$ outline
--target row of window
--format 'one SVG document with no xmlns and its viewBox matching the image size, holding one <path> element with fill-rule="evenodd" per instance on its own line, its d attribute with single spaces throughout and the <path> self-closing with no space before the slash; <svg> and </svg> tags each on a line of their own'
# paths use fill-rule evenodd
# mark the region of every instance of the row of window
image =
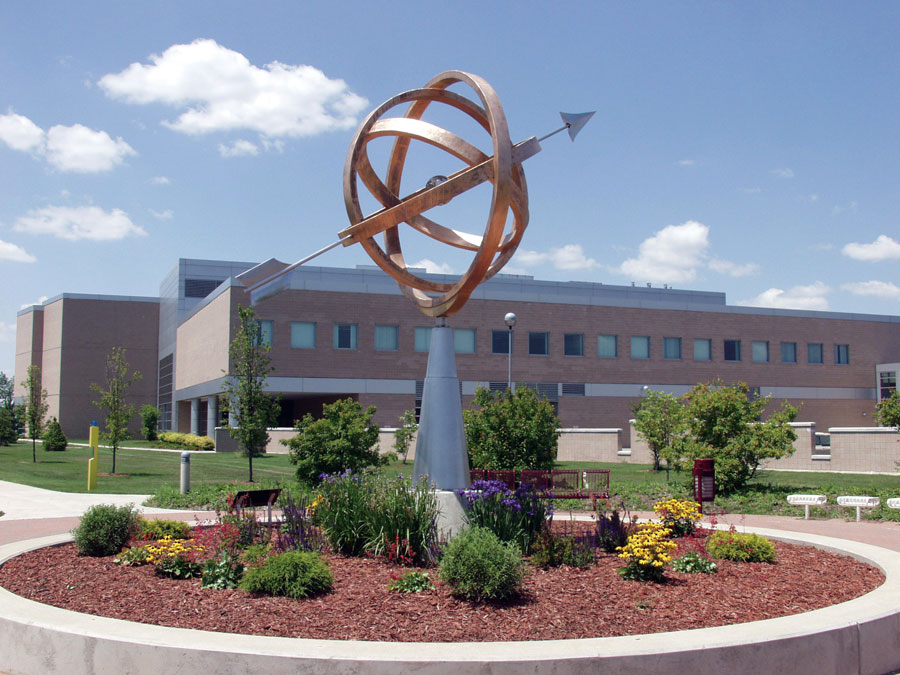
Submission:
<svg viewBox="0 0 900 675">
<path fill-rule="evenodd" d="M 316 322 L 291 322 L 291 348 L 316 348 Z M 353 350 L 358 348 L 358 324 L 334 323 L 333 328 L 333 348 Z M 374 332 L 374 348 L 378 351 L 397 351 L 399 347 L 399 325 L 376 325 Z M 476 329 L 457 328 L 453 330 L 455 352 L 460 353 L 476 353 Z M 617 358 L 619 354 L 619 335 L 597 335 L 597 356 L 601 358 Z M 563 352 L 565 356 L 585 356 L 585 335 L 580 333 L 565 333 L 563 339 Z M 528 332 L 528 355 L 549 355 L 549 332 Z M 630 336 L 630 358 L 635 359 L 651 359 L 651 336 Z M 683 357 L 683 340 L 679 337 L 663 337 L 663 359 L 680 361 Z M 767 363 L 774 360 L 769 341 L 751 341 L 751 361 L 758 363 Z M 693 361 L 712 361 L 712 339 L 696 337 L 693 341 Z M 492 334 L 492 354 L 508 354 L 512 344 L 510 331 L 494 330 Z M 723 361 L 742 361 L 741 339 L 724 339 L 723 344 Z M 415 327 L 414 346 L 416 352 L 428 352 L 432 327 Z M 798 346 L 796 342 L 780 342 L 780 363 L 798 363 Z M 824 343 L 807 343 L 806 360 L 810 364 L 824 364 Z M 833 344 L 833 363 L 840 365 L 849 364 L 849 344 Z M 273 321 L 259 321 L 261 340 L 268 344 L 272 343 Z"/>
</svg>

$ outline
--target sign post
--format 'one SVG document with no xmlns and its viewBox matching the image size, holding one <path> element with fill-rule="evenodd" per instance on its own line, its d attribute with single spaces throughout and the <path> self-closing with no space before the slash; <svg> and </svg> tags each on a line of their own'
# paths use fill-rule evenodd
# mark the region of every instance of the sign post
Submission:
<svg viewBox="0 0 900 675">
<path fill-rule="evenodd" d="M 88 468 L 87 490 L 89 491 L 97 489 L 97 483 L 99 456 L 99 428 L 94 420 L 89 429 L 89 444 L 93 451 L 93 457 L 89 459 Z"/>
</svg>

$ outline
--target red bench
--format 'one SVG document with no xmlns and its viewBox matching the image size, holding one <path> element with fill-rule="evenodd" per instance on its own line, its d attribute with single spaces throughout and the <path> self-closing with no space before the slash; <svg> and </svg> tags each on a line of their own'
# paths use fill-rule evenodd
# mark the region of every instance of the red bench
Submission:
<svg viewBox="0 0 900 675">
<path fill-rule="evenodd" d="M 603 469 L 584 469 L 524 470 L 517 472 L 512 470 L 492 470 L 472 469 L 470 473 L 470 481 L 490 480 L 503 482 L 511 490 L 515 490 L 518 485 L 531 484 L 538 491 L 551 498 L 609 498 L 610 471 Z"/>
</svg>

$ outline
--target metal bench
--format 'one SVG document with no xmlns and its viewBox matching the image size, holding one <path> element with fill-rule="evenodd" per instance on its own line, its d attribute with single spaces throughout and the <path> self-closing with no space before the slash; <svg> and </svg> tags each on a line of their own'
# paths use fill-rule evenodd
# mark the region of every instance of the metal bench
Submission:
<svg viewBox="0 0 900 675">
<path fill-rule="evenodd" d="M 838 496 L 837 501 L 840 506 L 851 507 L 856 507 L 856 521 L 859 522 L 861 517 L 860 508 L 873 508 L 880 505 L 880 498 L 869 496 Z"/>
<path fill-rule="evenodd" d="M 269 528 L 272 524 L 272 507 L 278 498 L 281 492 L 281 488 L 274 489 L 262 489 L 238 491 L 228 500 L 228 506 L 236 511 L 239 516 L 242 509 L 248 507 L 254 508 L 263 506 L 267 507 L 267 516 Z"/>
<path fill-rule="evenodd" d="M 888 508 L 900 510 L 900 497 L 895 498 L 891 498 L 887 500 L 886 504 Z"/>
<path fill-rule="evenodd" d="M 792 505 L 800 505 L 804 506 L 804 519 L 808 520 L 809 516 L 809 507 L 812 505 L 823 505 L 827 503 L 827 495 L 799 494 L 795 494 L 793 495 L 788 495 L 787 498 L 788 503 Z"/>
</svg>

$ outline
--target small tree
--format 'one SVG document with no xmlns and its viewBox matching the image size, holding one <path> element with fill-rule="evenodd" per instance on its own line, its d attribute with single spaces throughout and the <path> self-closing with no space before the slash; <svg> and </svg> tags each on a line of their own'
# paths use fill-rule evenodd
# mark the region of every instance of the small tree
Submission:
<svg viewBox="0 0 900 675">
<path fill-rule="evenodd" d="M 26 408 L 25 415 L 29 436 L 32 440 L 33 458 L 33 463 L 36 463 L 36 439 L 40 437 L 43 430 L 44 420 L 48 410 L 47 397 L 47 391 L 41 388 L 41 377 L 40 368 L 36 365 L 32 365 L 28 368 L 26 381 L 21 382 L 26 391 Z"/>
<path fill-rule="evenodd" d="M 395 437 L 394 448 L 401 458 L 403 463 L 406 464 L 410 443 L 418 428 L 418 424 L 415 418 L 415 414 L 413 410 L 406 410 L 399 418 L 400 424 L 395 433 Z"/>
<path fill-rule="evenodd" d="M 715 480 L 717 490 L 727 494 L 741 488 L 754 476 L 757 469 L 765 459 L 785 457 L 793 454 L 796 435 L 790 425 L 797 415 L 797 409 L 786 402 L 765 421 L 761 421 L 762 414 L 771 401 L 771 397 L 750 396 L 749 386 L 741 381 L 730 385 L 718 380 L 712 383 L 695 385 L 684 397 L 691 437 L 682 445 L 680 459 L 684 468 L 694 459 L 707 457 L 715 460 Z"/>
<path fill-rule="evenodd" d="M 280 408 L 278 401 L 265 393 L 266 380 L 272 369 L 269 355 L 271 348 L 263 338 L 260 326 L 252 309 L 239 307 L 239 325 L 230 346 L 230 370 L 225 381 L 224 389 L 229 403 L 229 411 L 237 423 L 229 429 L 230 435 L 239 443 L 249 463 L 249 481 L 253 483 L 253 457 L 263 455 L 269 440 L 268 427 L 275 424 Z"/>
<path fill-rule="evenodd" d="M 463 410 L 470 466 L 485 469 L 551 469 L 556 458 L 560 423 L 551 404 L 527 387 L 520 387 L 515 391 L 493 392 L 483 388 L 477 389 L 472 403 L 481 409 Z"/>
<path fill-rule="evenodd" d="M 114 346 L 106 357 L 105 378 L 105 388 L 95 383 L 90 384 L 90 389 L 100 396 L 100 400 L 94 401 L 94 405 L 106 411 L 105 427 L 101 433 L 101 441 L 112 448 L 112 466 L 111 473 L 116 474 L 116 457 L 118 448 L 121 442 L 131 438 L 129 424 L 135 413 L 135 405 L 126 401 L 128 389 L 143 377 L 139 371 L 128 372 L 130 367 L 126 359 L 126 349 Z"/>
<path fill-rule="evenodd" d="M 289 449 L 291 462 L 297 465 L 296 474 L 298 479 L 310 484 L 318 482 L 320 475 L 338 473 L 348 470 L 359 472 L 367 467 L 380 465 L 385 462 L 378 452 L 379 427 L 371 422 L 376 410 L 373 405 L 363 410 L 360 404 L 350 398 L 323 405 L 321 418 L 315 419 L 308 412 L 295 426 L 298 435 L 282 441 Z"/>
<path fill-rule="evenodd" d="M 900 392 L 895 390 L 891 393 L 890 397 L 882 399 L 876 406 L 876 421 L 881 425 L 887 427 L 893 427 L 900 430 Z"/>
<path fill-rule="evenodd" d="M 64 451 L 67 446 L 67 439 L 57 419 L 53 417 L 48 424 L 42 435 L 43 447 L 45 451 Z"/>
<path fill-rule="evenodd" d="M 146 403 L 140 410 L 140 414 L 142 421 L 142 434 L 145 440 L 150 441 L 154 441 L 158 439 L 157 428 L 160 413 L 159 409 L 154 406 Z"/>
<path fill-rule="evenodd" d="M 635 429 L 640 432 L 647 443 L 653 458 L 654 470 L 660 471 L 660 456 L 668 458 L 672 456 L 675 444 L 683 439 L 688 429 L 686 413 L 681 401 L 673 395 L 662 392 L 649 391 L 644 399 L 634 407 L 635 420 L 634 425 Z"/>
<path fill-rule="evenodd" d="M 7 377 L 5 373 L 0 372 L 0 445 L 8 445 L 13 444 L 17 441 L 18 435 L 18 430 L 19 406 L 16 406 L 13 400 L 14 382 L 12 378 Z"/>
</svg>

